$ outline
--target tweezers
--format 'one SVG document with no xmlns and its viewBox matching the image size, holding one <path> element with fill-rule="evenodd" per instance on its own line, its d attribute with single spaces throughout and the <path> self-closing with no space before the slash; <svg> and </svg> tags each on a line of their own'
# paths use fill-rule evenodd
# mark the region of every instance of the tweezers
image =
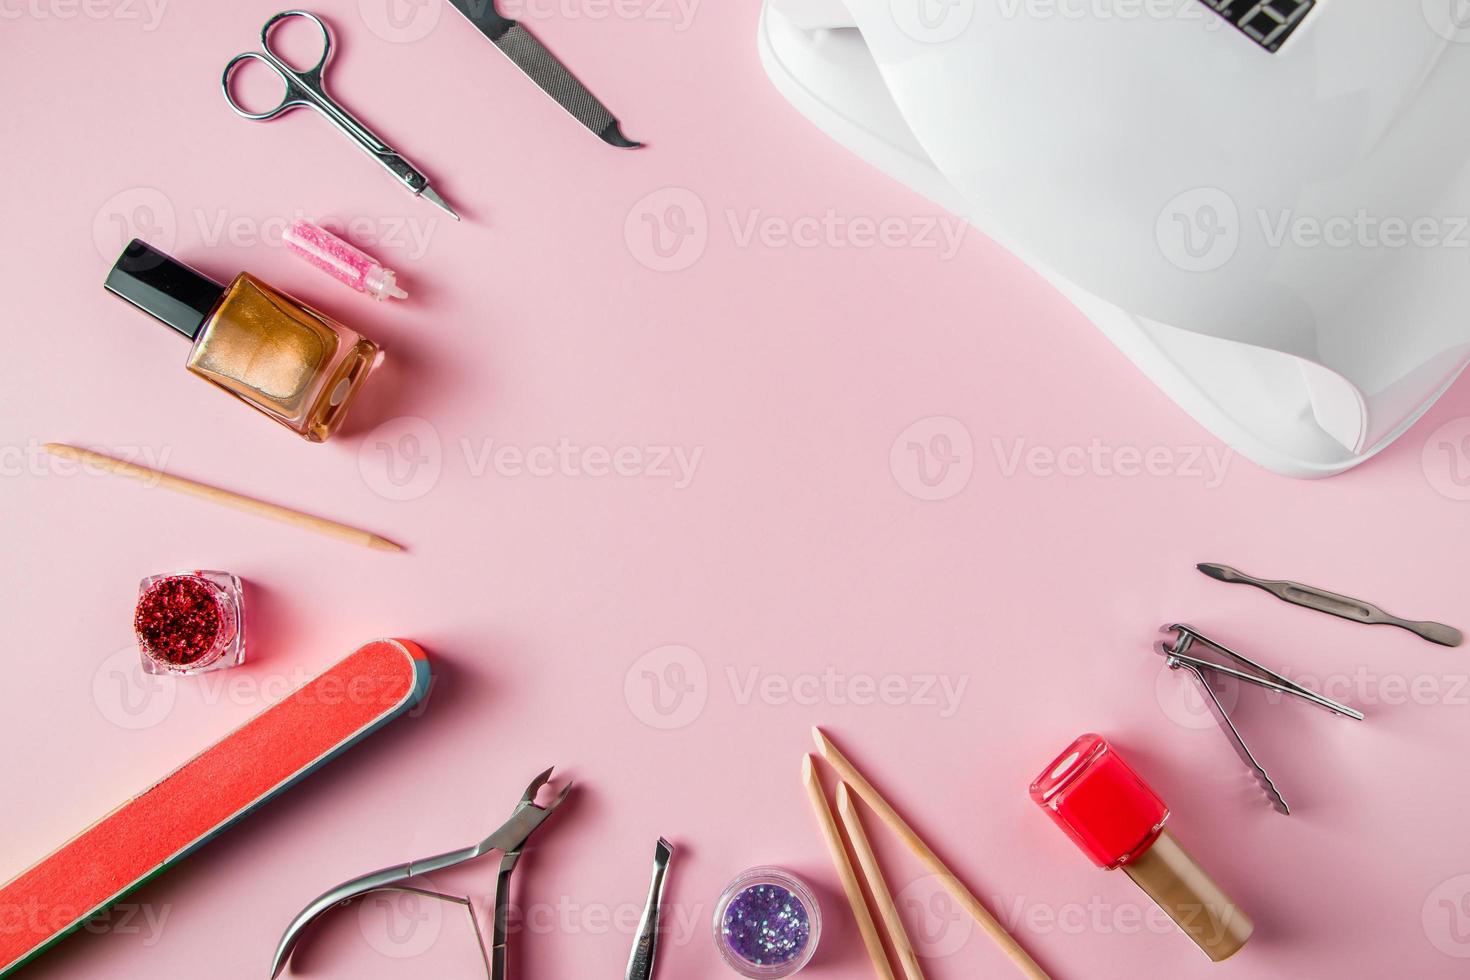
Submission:
<svg viewBox="0 0 1470 980">
<path fill-rule="evenodd" d="M 1174 634 L 1172 641 L 1160 640 L 1155 643 L 1155 650 L 1164 657 L 1168 668 L 1186 671 L 1193 676 L 1202 692 L 1204 701 L 1243 764 L 1248 768 L 1276 811 L 1289 816 L 1289 806 L 1265 770 L 1248 747 L 1209 683 L 1207 674 L 1229 677 L 1308 702 L 1335 714 L 1358 720 L 1365 718 L 1361 712 L 1325 697 L 1208 638 L 1193 627 L 1183 624 L 1171 624 L 1161 627 L 1161 633 Z M 1234 667 L 1189 655 L 1196 645 L 1239 666 Z"/>
<path fill-rule="evenodd" d="M 651 980 L 654 971 L 662 928 L 661 915 L 664 887 L 669 865 L 674 852 L 673 845 L 661 837 L 656 844 L 651 886 L 625 974 L 625 980 Z"/>
<path fill-rule="evenodd" d="M 547 769 L 531 782 L 509 819 L 492 834 L 477 844 L 436 856 L 384 869 L 344 882 L 320 896 L 299 913 L 285 931 L 273 960 L 271 976 L 273 980 L 279 976 L 307 928 L 321 915 L 334 907 L 376 891 L 406 891 L 468 905 L 468 900 L 403 885 L 411 878 L 440 871 L 472 860 L 494 850 L 502 853 L 497 883 L 491 947 L 488 952 L 482 947 L 490 980 L 505 980 L 507 969 L 508 920 L 511 876 L 528 839 L 565 800 L 573 786 L 569 782 L 549 805 L 542 807 L 534 802 L 539 790 L 549 782 L 553 769 Z"/>
</svg>

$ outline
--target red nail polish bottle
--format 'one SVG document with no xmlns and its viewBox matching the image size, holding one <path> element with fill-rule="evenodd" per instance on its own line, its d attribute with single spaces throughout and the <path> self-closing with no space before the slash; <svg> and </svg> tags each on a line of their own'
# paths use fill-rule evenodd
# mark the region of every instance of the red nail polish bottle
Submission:
<svg viewBox="0 0 1470 980">
<path fill-rule="evenodd" d="M 1030 786 L 1031 797 L 1095 864 L 1108 870 L 1123 869 L 1214 962 L 1224 960 L 1239 950 L 1251 936 L 1254 926 L 1248 915 L 1232 902 L 1164 827 L 1170 815 L 1168 807 L 1102 736 L 1087 733 L 1072 743 Z"/>
</svg>

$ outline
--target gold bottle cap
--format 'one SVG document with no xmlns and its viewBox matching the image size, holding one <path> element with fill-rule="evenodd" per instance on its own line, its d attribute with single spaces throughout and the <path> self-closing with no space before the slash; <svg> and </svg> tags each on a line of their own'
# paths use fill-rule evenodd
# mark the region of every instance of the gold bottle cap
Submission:
<svg viewBox="0 0 1470 980">
<path fill-rule="evenodd" d="M 1226 895 L 1218 885 L 1166 829 L 1152 846 L 1122 867 L 1129 875 L 1214 962 L 1226 959 L 1242 948 L 1253 932 L 1254 925 L 1249 916 Z"/>
</svg>

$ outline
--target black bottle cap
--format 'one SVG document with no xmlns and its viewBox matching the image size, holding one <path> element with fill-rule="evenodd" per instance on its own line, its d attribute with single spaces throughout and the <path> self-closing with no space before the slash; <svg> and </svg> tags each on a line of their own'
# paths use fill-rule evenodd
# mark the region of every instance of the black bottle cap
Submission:
<svg viewBox="0 0 1470 980">
<path fill-rule="evenodd" d="M 104 285 L 106 289 L 156 318 L 191 340 L 196 337 L 225 290 L 223 285 L 153 248 L 141 240 L 135 238 L 128 245 L 109 273 Z"/>
</svg>

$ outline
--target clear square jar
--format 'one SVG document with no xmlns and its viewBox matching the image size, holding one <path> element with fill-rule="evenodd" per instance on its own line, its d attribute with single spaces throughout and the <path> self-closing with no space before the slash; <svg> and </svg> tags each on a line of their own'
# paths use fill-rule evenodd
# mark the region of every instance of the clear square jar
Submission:
<svg viewBox="0 0 1470 980">
<path fill-rule="evenodd" d="M 236 666 L 245 660 L 246 630 L 243 583 L 237 576 L 223 571 L 194 570 L 148 576 L 141 581 L 133 623 L 144 669 L 147 673 L 189 675 Z"/>
</svg>

